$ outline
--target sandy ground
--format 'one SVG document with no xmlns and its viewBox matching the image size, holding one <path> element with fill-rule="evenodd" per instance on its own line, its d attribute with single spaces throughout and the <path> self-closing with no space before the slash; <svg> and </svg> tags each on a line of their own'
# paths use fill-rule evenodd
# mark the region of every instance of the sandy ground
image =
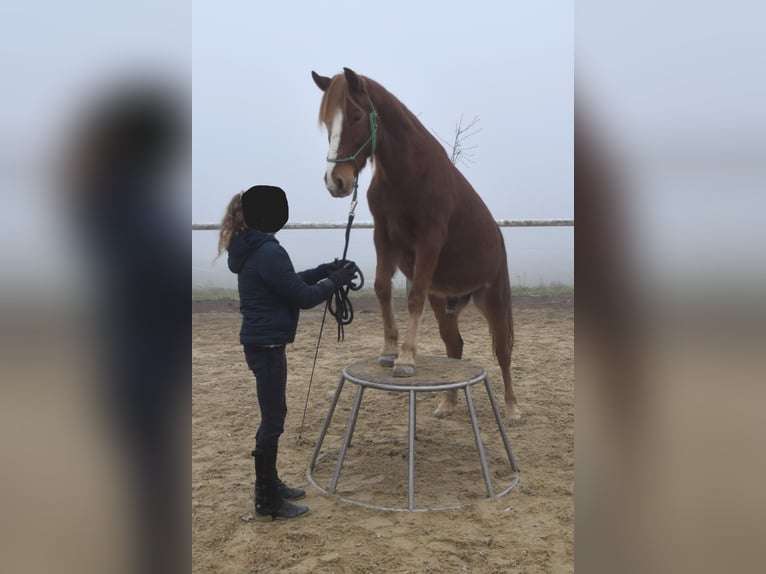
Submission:
<svg viewBox="0 0 766 574">
<path fill-rule="evenodd" d="M 487 499 L 465 398 L 461 393 L 455 414 L 442 421 L 430 416 L 440 397 L 435 393 L 418 393 L 417 407 L 416 508 L 462 505 L 460 509 L 419 512 L 380 510 L 343 502 L 342 497 L 379 506 L 407 508 L 407 395 L 370 389 L 364 396 L 352 444 L 346 458 L 336 494 L 327 496 L 307 482 L 306 469 L 343 367 L 355 361 L 378 355 L 383 330 L 375 301 L 356 300 L 356 316 L 343 343 L 336 343 L 334 324 L 326 324 L 302 432 L 301 423 L 323 309 L 303 312 L 295 344 L 288 346 L 288 418 L 280 444 L 279 471 L 285 482 L 306 487 L 311 514 L 299 520 L 271 523 L 253 522 L 253 462 L 250 456 L 259 419 L 254 382 L 238 343 L 239 317 L 235 305 L 193 305 L 192 519 L 193 571 L 244 574 L 255 572 L 334 573 L 522 572 L 526 573 L 573 572 L 574 393 L 573 301 L 514 300 L 516 341 L 513 364 L 514 387 L 524 415 L 521 422 L 507 426 L 511 447 L 521 470 L 520 483 L 504 497 Z M 502 379 L 492 353 L 487 324 L 471 305 L 460 316 L 465 358 L 486 368 L 498 399 L 502 403 Z M 476 385 L 473 396 L 495 491 L 503 490 L 513 478 L 485 390 Z M 328 486 L 356 387 L 346 383 L 313 475 L 319 486 Z M 444 355 L 435 320 L 427 308 L 422 325 L 419 354 Z M 404 311 L 397 312 L 400 328 L 404 327 Z"/>
</svg>

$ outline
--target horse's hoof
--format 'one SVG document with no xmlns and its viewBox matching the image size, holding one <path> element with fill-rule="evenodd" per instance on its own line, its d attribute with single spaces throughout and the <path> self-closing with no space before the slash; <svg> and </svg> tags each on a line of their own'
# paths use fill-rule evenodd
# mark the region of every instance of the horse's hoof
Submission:
<svg viewBox="0 0 766 574">
<path fill-rule="evenodd" d="M 443 419 L 453 414 L 454 410 L 455 410 L 455 406 L 449 406 L 439 405 L 434 412 L 433 416 L 438 419 Z"/>
<path fill-rule="evenodd" d="M 394 366 L 394 362 L 398 355 L 393 354 L 391 355 L 381 355 L 379 358 L 379 365 L 382 367 L 390 368 Z"/>
<path fill-rule="evenodd" d="M 392 373 L 394 377 L 411 377 L 415 375 L 415 367 L 412 365 L 394 365 Z"/>
<path fill-rule="evenodd" d="M 520 422 L 522 418 L 522 414 L 518 407 L 514 405 L 514 407 L 510 409 L 506 408 L 506 424 L 516 423 Z"/>
</svg>

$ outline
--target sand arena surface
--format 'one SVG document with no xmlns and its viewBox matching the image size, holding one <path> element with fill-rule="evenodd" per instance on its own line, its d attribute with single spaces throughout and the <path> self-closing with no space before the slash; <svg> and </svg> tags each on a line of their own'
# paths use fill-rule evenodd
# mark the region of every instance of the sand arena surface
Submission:
<svg viewBox="0 0 766 574">
<path fill-rule="evenodd" d="M 229 573 L 272 572 L 340 573 L 459 572 L 573 572 L 574 393 L 573 301 L 515 300 L 514 386 L 523 414 L 522 421 L 506 428 L 521 474 L 520 483 L 506 496 L 488 501 L 465 400 L 461 390 L 455 414 L 441 421 L 430 416 L 440 400 L 437 393 L 417 393 L 416 507 L 464 505 L 461 509 L 408 513 L 377 510 L 341 502 L 342 497 L 382 506 L 407 507 L 407 393 L 367 389 L 335 495 L 324 495 L 306 481 L 306 468 L 344 365 L 378 354 L 383 327 L 374 299 L 355 298 L 355 320 L 346 330 L 346 342 L 336 344 L 334 324 L 326 323 L 302 434 L 300 427 L 323 308 L 303 312 L 295 344 L 288 346 L 288 414 L 278 462 L 281 477 L 288 483 L 305 487 L 311 513 L 303 519 L 273 523 L 252 522 L 254 466 L 250 456 L 259 419 L 253 374 L 247 369 L 238 339 L 240 317 L 234 304 L 193 304 L 192 511 L 193 571 Z M 503 400 L 502 378 L 492 352 L 488 327 L 478 311 L 470 305 L 460 316 L 465 358 L 486 368 L 499 403 Z M 485 390 L 477 384 L 473 396 L 495 491 L 501 490 L 513 479 Z M 340 443 L 357 386 L 346 383 L 323 446 L 328 455 L 317 464 L 313 477 L 326 488 L 334 469 L 333 451 Z M 425 310 L 418 350 L 423 355 L 445 354 L 432 313 Z M 403 302 L 397 301 L 397 320 L 403 329 L 405 316 Z"/>
</svg>

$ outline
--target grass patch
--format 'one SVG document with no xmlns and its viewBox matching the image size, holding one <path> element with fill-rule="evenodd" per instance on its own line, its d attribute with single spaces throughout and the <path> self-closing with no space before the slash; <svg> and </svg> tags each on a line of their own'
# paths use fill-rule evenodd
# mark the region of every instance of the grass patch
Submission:
<svg viewBox="0 0 766 574">
<path fill-rule="evenodd" d="M 192 301 L 214 301 L 229 300 L 238 301 L 239 298 L 237 289 L 213 287 L 192 287 Z"/>
<path fill-rule="evenodd" d="M 574 286 L 554 282 L 547 285 L 530 286 L 520 285 L 512 285 L 512 296 L 518 296 L 545 297 L 574 297 Z"/>
<path fill-rule="evenodd" d="M 534 286 L 512 285 L 512 292 L 513 296 L 545 297 L 574 297 L 574 286 L 555 282 L 550 284 Z M 238 301 L 238 290 L 229 288 L 207 287 L 192 287 L 192 301 L 221 301 L 225 300 Z M 355 296 L 362 296 L 375 297 L 374 289 L 366 287 L 355 293 Z M 395 298 L 401 298 L 406 296 L 406 290 L 403 288 L 393 288 L 392 293 Z"/>
<path fill-rule="evenodd" d="M 554 282 L 548 285 L 543 284 L 536 286 L 512 285 L 512 296 L 518 296 L 545 297 L 574 297 L 574 286 Z M 375 297 L 374 288 L 365 286 L 362 290 L 355 293 L 359 296 L 368 296 Z M 406 289 L 403 287 L 392 289 L 392 296 L 396 298 L 406 297 Z"/>
</svg>

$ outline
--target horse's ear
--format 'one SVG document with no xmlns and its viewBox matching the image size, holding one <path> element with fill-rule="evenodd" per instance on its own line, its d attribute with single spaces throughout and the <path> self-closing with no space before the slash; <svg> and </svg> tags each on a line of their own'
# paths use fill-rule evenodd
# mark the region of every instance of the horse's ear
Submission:
<svg viewBox="0 0 766 574">
<path fill-rule="evenodd" d="M 351 92 L 361 91 L 361 80 L 355 72 L 349 68 L 343 67 L 344 73 Z"/>
<path fill-rule="evenodd" d="M 312 71 L 312 77 L 315 83 L 323 92 L 327 90 L 331 82 L 331 78 L 318 75 L 316 72 Z"/>
</svg>

